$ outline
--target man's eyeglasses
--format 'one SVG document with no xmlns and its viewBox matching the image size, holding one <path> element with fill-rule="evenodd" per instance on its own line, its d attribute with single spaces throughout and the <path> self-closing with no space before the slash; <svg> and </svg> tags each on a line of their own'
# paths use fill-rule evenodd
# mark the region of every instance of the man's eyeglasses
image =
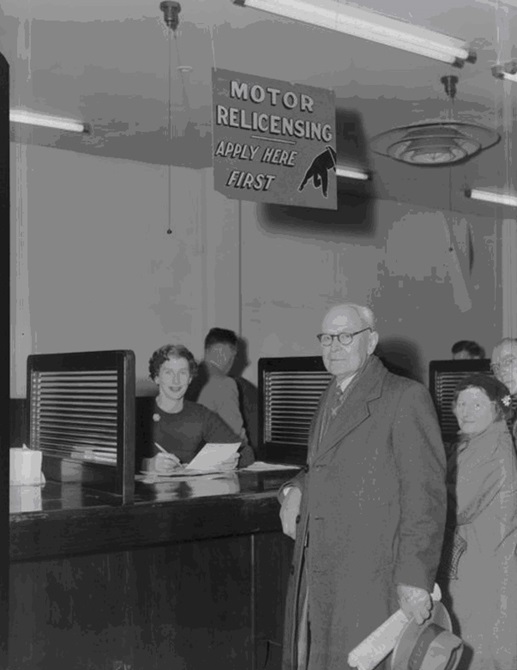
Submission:
<svg viewBox="0 0 517 670">
<path fill-rule="evenodd" d="M 340 344 L 345 346 L 351 344 L 355 336 L 359 334 L 368 330 L 372 331 L 372 327 L 367 327 L 353 333 L 349 333 L 343 332 L 336 334 L 321 333 L 317 335 L 317 337 L 321 345 L 325 347 L 331 346 L 334 339 L 337 339 Z"/>
<path fill-rule="evenodd" d="M 517 359 L 513 356 L 508 356 L 508 357 L 501 359 L 501 361 L 497 363 L 492 363 L 490 367 L 492 371 L 496 374 L 502 370 L 511 368 L 515 364 L 517 364 Z"/>
</svg>

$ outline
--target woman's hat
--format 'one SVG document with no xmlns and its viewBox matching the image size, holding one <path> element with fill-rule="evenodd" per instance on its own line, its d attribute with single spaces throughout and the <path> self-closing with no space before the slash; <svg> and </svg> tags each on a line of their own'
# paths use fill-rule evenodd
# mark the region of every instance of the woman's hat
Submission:
<svg viewBox="0 0 517 670">
<path fill-rule="evenodd" d="M 452 633 L 452 625 L 450 617 L 442 602 L 436 601 L 433 605 L 431 617 L 419 626 L 414 620 L 410 620 L 401 634 L 392 654 L 391 661 L 391 670 L 455 670 L 460 660 L 463 648 L 463 641 L 457 636 Z"/>
</svg>

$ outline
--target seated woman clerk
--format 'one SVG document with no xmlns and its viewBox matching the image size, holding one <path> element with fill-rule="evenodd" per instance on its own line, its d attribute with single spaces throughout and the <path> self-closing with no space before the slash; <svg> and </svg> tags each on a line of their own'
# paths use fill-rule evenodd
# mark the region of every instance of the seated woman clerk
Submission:
<svg viewBox="0 0 517 670">
<path fill-rule="evenodd" d="M 509 391 L 500 381 L 487 375 L 472 375 L 460 382 L 454 394 L 453 409 L 460 428 L 458 444 L 448 459 L 449 515 L 440 570 L 445 602 L 449 607 L 466 647 L 457 670 L 515 670 L 517 665 L 517 457 L 506 422 L 511 403 Z"/>
<path fill-rule="evenodd" d="M 149 376 L 158 385 L 158 394 L 155 400 L 150 425 L 147 426 L 147 458 L 142 459 L 144 470 L 167 473 L 173 471 L 182 465 L 189 463 L 207 442 L 225 444 L 240 442 L 240 438 L 231 429 L 218 415 L 199 404 L 184 399 L 185 394 L 197 371 L 197 365 L 193 355 L 185 346 L 178 344 L 167 344 L 154 351 L 149 361 Z M 236 455 L 225 461 L 222 469 L 232 470 L 236 467 L 245 467 L 254 461 L 254 455 L 250 445 L 244 445 Z"/>
</svg>

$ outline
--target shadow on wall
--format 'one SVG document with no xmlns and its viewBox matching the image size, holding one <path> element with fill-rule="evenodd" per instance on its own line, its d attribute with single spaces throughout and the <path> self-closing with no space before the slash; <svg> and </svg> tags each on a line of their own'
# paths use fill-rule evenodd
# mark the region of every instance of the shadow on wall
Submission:
<svg viewBox="0 0 517 670">
<path fill-rule="evenodd" d="M 417 345 L 413 342 L 409 340 L 401 338 L 382 338 L 377 347 L 375 352 L 389 370 L 395 374 L 424 383 L 424 378 L 421 357 Z"/>
<path fill-rule="evenodd" d="M 248 353 L 248 342 L 244 338 L 238 337 L 237 352 L 232 368 L 229 373 L 236 381 L 238 386 L 239 392 L 240 407 L 249 441 L 255 452 L 258 447 L 258 388 L 251 382 L 242 376 L 245 370 L 250 364 Z"/>
<path fill-rule="evenodd" d="M 246 369 L 250 364 L 248 353 L 248 344 L 247 340 L 241 337 L 238 337 L 237 348 L 237 352 L 235 357 L 234 362 L 229 374 L 233 377 L 239 377 L 243 374 Z"/>
<path fill-rule="evenodd" d="M 338 210 L 331 210 L 269 204 L 261 205 L 259 210 L 262 214 L 260 218 L 263 229 L 269 232 L 284 232 L 301 236 L 306 235 L 314 236 L 315 230 L 321 235 L 333 235 L 337 232 L 345 234 L 349 237 L 371 238 L 375 237 L 375 219 L 374 215 L 375 187 L 372 180 L 362 181 L 338 177 L 337 182 Z M 369 170 L 370 166 L 368 157 L 367 144 L 360 115 L 352 110 L 336 108 L 336 144 L 338 165 Z"/>
<path fill-rule="evenodd" d="M 341 107 L 339 101 L 337 101 L 336 114 L 336 140 L 337 162 L 339 166 L 361 168 L 369 171 L 371 168 L 369 158 L 368 145 L 364 131 L 361 115 L 357 111 Z M 374 196 L 374 190 L 371 181 L 365 183 L 351 180 L 339 179 L 337 185 L 349 184 L 351 187 L 353 184 L 361 185 L 365 190 L 358 194 L 367 195 Z"/>
</svg>

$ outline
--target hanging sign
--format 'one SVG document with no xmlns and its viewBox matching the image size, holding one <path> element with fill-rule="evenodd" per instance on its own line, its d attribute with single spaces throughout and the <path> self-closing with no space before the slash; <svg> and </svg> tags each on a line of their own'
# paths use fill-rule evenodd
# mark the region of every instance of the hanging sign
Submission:
<svg viewBox="0 0 517 670">
<path fill-rule="evenodd" d="M 335 129 L 335 97 L 333 91 L 238 73 L 214 68 L 212 72 L 213 96 L 213 152 L 214 188 L 229 198 L 318 208 L 337 209 Z"/>
</svg>

